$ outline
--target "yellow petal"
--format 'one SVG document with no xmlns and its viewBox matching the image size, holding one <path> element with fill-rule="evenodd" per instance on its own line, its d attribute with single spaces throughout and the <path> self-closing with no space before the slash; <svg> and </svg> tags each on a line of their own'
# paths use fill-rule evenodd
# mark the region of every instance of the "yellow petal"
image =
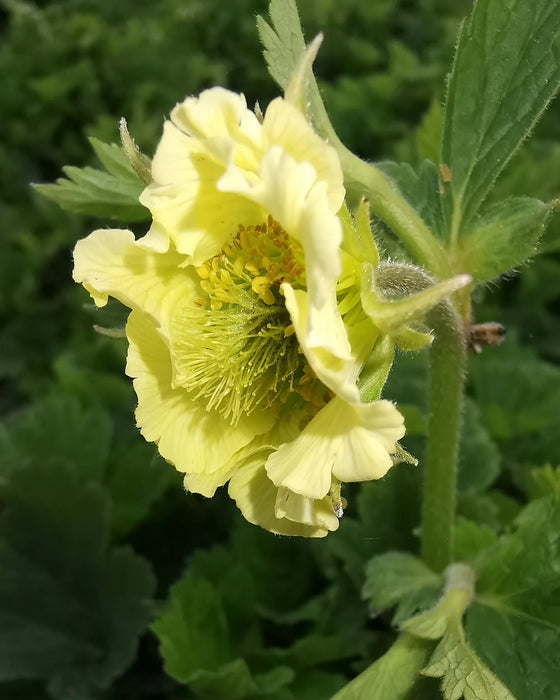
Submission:
<svg viewBox="0 0 560 700">
<path fill-rule="evenodd" d="M 356 383 L 361 367 L 361 359 L 353 356 L 344 324 L 334 304 L 326 305 L 309 320 L 308 294 L 302 290 L 295 290 L 285 282 L 282 286 L 286 307 L 290 314 L 298 340 L 307 360 L 317 377 L 336 394 L 350 402 L 359 403 L 360 395 Z"/>
<path fill-rule="evenodd" d="M 329 491 L 333 473 L 340 481 L 349 482 L 382 478 L 393 463 L 391 457 L 396 448 L 396 441 L 405 435 L 404 420 L 393 404 L 387 401 L 379 401 L 368 404 L 353 405 L 335 397 L 319 412 L 294 441 L 281 445 L 279 449 L 270 455 L 266 464 L 266 471 L 276 486 L 282 486 L 309 498 L 323 499 Z"/>
<path fill-rule="evenodd" d="M 75 281 L 83 284 L 93 297 L 98 306 L 106 305 L 109 294 L 132 309 L 138 309 L 149 316 L 165 337 L 169 338 L 170 319 L 177 303 L 196 298 L 199 293 L 196 275 L 180 266 L 185 258 L 172 251 L 162 254 L 144 247 L 135 240 L 133 233 L 127 230 L 104 229 L 95 231 L 86 238 L 78 242 L 74 250 L 74 266 L 73 277 Z"/>
<path fill-rule="evenodd" d="M 232 475 L 233 471 L 230 461 L 227 464 L 217 471 L 210 474 L 203 473 L 197 474 L 190 473 L 185 475 L 183 483 L 186 491 L 200 494 L 208 498 L 212 498 L 219 487 L 223 486 Z"/>
<path fill-rule="evenodd" d="M 218 413 L 206 411 L 204 407 L 193 401 L 186 390 L 172 387 L 172 368 L 168 349 L 147 316 L 134 310 L 130 315 L 127 327 L 127 334 L 130 343 L 126 371 L 129 376 L 134 377 L 134 387 L 139 400 L 136 415 L 137 423 L 145 439 L 157 443 L 160 453 L 180 471 L 196 474 L 200 473 L 211 474 L 222 468 L 236 452 L 249 443 L 257 435 L 264 433 L 271 428 L 274 420 L 270 414 L 263 411 L 242 417 L 235 427 L 230 426 Z"/>
<path fill-rule="evenodd" d="M 183 133 L 172 122 L 166 122 L 163 135 L 153 160 L 153 172 L 154 182 L 147 187 L 140 196 L 140 202 L 151 211 L 153 218 L 151 229 L 141 243 L 159 250 L 165 237 L 171 239 L 179 252 L 185 255 L 193 265 L 198 266 L 219 252 L 227 240 L 236 233 L 238 224 L 253 224 L 266 218 L 260 207 L 235 195 L 217 192 L 216 183 L 225 170 L 225 164 L 215 159 L 205 151 L 203 144 Z"/>
<path fill-rule="evenodd" d="M 337 212 L 342 205 L 345 193 L 342 169 L 336 151 L 318 136 L 314 132 L 312 128 L 303 115 L 294 105 L 281 98 L 277 98 L 271 102 L 266 111 L 263 126 L 263 147 L 265 151 L 273 145 L 278 144 L 299 163 L 308 162 L 313 166 L 316 174 L 316 179 L 326 182 L 329 207 L 331 211 Z"/>
<path fill-rule="evenodd" d="M 258 525 L 271 532 L 285 535 L 311 537 L 325 537 L 330 529 L 335 529 L 339 526 L 336 517 L 327 523 L 327 519 L 322 517 L 324 507 L 320 506 L 320 515 L 317 519 L 317 524 L 312 525 L 293 521 L 276 515 L 276 506 L 278 495 L 278 490 L 267 476 L 264 466 L 264 462 L 269 451 L 264 451 L 255 455 L 244 462 L 230 480 L 229 493 L 247 520 L 252 523 Z"/>
<path fill-rule="evenodd" d="M 321 308 L 335 292 L 336 281 L 341 271 L 339 249 L 342 239 L 342 226 L 336 214 L 329 206 L 326 182 L 319 180 L 313 167 L 309 162 L 299 163 L 279 145 L 274 145 L 264 154 L 260 163 L 257 179 L 249 179 L 233 163 L 218 181 L 218 188 L 225 193 L 236 193 L 245 199 L 259 205 L 275 219 L 289 235 L 299 241 L 304 249 L 307 283 L 310 294 L 310 302 L 314 308 Z"/>
<path fill-rule="evenodd" d="M 171 121 L 181 131 L 197 140 L 201 147 L 217 161 L 224 163 L 234 160 L 238 166 L 248 170 L 256 171 L 261 150 L 262 126 L 254 113 L 247 109 L 245 97 L 220 87 L 215 87 L 204 91 L 197 97 L 189 97 L 175 107 L 171 113 Z"/>
<path fill-rule="evenodd" d="M 314 500 L 293 492 L 284 487 L 279 487 L 275 504 L 275 513 L 278 518 L 286 518 L 294 522 L 325 528 L 331 531 L 338 529 L 339 524 L 338 519 L 333 509 L 332 503 L 330 498 L 326 497 L 321 500 Z"/>
</svg>

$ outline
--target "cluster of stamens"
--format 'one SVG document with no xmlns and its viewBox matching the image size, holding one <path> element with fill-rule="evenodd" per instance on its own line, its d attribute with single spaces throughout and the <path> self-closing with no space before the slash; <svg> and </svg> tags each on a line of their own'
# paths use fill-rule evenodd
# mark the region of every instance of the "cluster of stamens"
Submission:
<svg viewBox="0 0 560 700">
<path fill-rule="evenodd" d="M 253 293 L 267 306 L 273 306 L 277 300 L 273 292 L 274 287 L 279 290 L 283 282 L 295 283 L 304 273 L 302 248 L 296 244 L 273 218 L 269 216 L 266 223 L 247 227 L 239 224 L 239 229 L 231 244 L 226 244 L 220 253 L 195 270 L 201 279 L 200 286 L 207 298 L 198 298 L 196 302 L 198 306 L 209 306 L 214 310 L 220 309 L 224 303 L 236 303 L 236 287 L 249 285 Z"/>
<path fill-rule="evenodd" d="M 282 297 L 281 285 L 286 282 L 297 288 L 305 287 L 304 251 L 270 216 L 265 223 L 253 226 L 240 226 L 233 240 L 224 246 L 220 253 L 196 268 L 202 295 L 176 319 L 174 348 L 176 380 L 188 389 L 194 398 L 203 400 L 208 410 L 217 410 L 233 425 L 258 407 L 270 409 L 279 415 L 285 406 L 303 408 L 305 414 L 314 414 L 325 402 L 324 389 L 314 375 L 299 347 L 294 328 Z"/>
</svg>

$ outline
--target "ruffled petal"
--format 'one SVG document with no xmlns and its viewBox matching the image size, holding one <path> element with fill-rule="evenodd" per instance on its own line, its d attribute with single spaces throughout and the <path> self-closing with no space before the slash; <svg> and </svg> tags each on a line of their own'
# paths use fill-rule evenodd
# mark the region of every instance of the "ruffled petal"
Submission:
<svg viewBox="0 0 560 700">
<path fill-rule="evenodd" d="M 240 168 L 256 171 L 261 153 L 262 127 L 255 114 L 247 108 L 244 95 L 235 93 L 220 87 L 215 87 L 204 91 L 197 97 L 188 97 L 171 111 L 171 121 L 179 130 L 192 137 L 216 160 L 225 164 L 233 159 Z"/>
<path fill-rule="evenodd" d="M 137 309 L 148 315 L 166 339 L 168 339 L 172 314 L 178 303 L 190 299 L 195 299 L 198 292 L 198 281 L 193 272 L 181 267 L 184 257 L 171 250 L 163 254 L 152 251 L 139 244 L 129 230 L 103 229 L 94 232 L 76 244 L 74 251 L 74 266 L 73 277 L 75 281 L 84 285 L 98 306 L 105 306 L 109 295 L 132 309 Z"/>
<path fill-rule="evenodd" d="M 206 411 L 204 407 L 193 401 L 186 390 L 172 387 L 172 368 L 168 349 L 147 316 L 134 310 L 130 315 L 127 325 L 127 335 L 130 342 L 126 370 L 127 374 L 134 378 L 134 387 L 139 400 L 136 414 L 137 424 L 146 440 L 156 443 L 162 456 L 182 472 L 197 474 L 212 474 L 221 469 L 236 453 L 256 436 L 268 431 L 275 421 L 268 412 L 256 412 L 249 416 L 243 416 L 235 427 L 228 424 L 218 413 Z"/>
<path fill-rule="evenodd" d="M 238 196 L 219 192 L 216 188 L 216 183 L 225 170 L 227 163 L 215 159 L 199 141 L 183 133 L 172 122 L 166 122 L 163 135 L 155 155 L 152 168 L 154 182 L 146 187 L 140 197 L 140 202 L 151 211 L 153 218 L 151 229 L 141 241 L 142 245 L 152 247 L 157 250 L 165 249 L 170 238 L 179 252 L 187 256 L 188 261 L 197 266 L 218 253 L 226 242 L 237 232 L 237 223 L 250 224 L 266 218 L 261 207 Z M 233 157 L 234 144 L 230 144 L 230 156 Z"/>
<path fill-rule="evenodd" d="M 283 149 L 287 152 L 299 163 L 309 162 L 315 170 L 317 180 L 324 181 L 326 185 L 329 209 L 335 213 L 339 210 L 343 203 L 345 193 L 342 170 L 338 156 L 334 148 L 330 146 L 316 134 L 301 112 L 293 105 L 281 98 L 277 98 L 268 105 L 262 127 L 263 151 L 267 150 L 275 144 L 281 144 Z"/>
<path fill-rule="evenodd" d="M 274 145 L 263 155 L 256 180 L 249 180 L 235 165 L 231 165 L 218 182 L 219 189 L 225 193 L 236 193 L 260 206 L 275 219 L 289 235 L 301 243 L 305 256 L 307 284 L 310 294 L 310 305 L 319 309 L 332 297 L 341 268 L 339 249 L 342 239 L 342 226 L 337 216 L 330 208 L 327 196 L 327 184 L 323 181 L 319 181 L 312 165 L 307 162 L 299 163 L 279 145 Z"/>
<path fill-rule="evenodd" d="M 294 441 L 281 445 L 278 450 L 270 455 L 266 463 L 266 471 L 275 485 L 314 499 L 323 499 L 330 489 L 333 474 L 341 481 L 347 482 L 368 480 L 381 478 L 393 464 L 391 457 L 396 448 L 396 443 L 404 434 L 404 418 L 389 401 L 380 401 L 369 404 L 351 405 L 336 396 L 317 414 Z"/>
<path fill-rule="evenodd" d="M 305 516 L 306 522 L 298 522 L 284 517 L 285 510 L 280 506 L 277 512 L 278 488 L 269 480 L 264 467 L 264 462 L 269 451 L 265 451 L 255 455 L 244 462 L 230 480 L 229 489 L 229 494 L 234 500 L 246 519 L 250 522 L 277 534 L 310 537 L 325 537 L 329 531 L 337 529 L 339 523 L 335 515 L 331 520 L 325 516 L 325 504 L 307 504 L 307 508 L 299 506 L 297 510 L 302 513 L 306 510 Z M 284 496 L 280 501 L 287 501 Z"/>
</svg>

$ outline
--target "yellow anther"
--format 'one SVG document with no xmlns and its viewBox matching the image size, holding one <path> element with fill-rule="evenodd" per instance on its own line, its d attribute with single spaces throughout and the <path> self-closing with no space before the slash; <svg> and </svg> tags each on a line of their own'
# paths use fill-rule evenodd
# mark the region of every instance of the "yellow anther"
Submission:
<svg viewBox="0 0 560 700">
<path fill-rule="evenodd" d="M 226 286 L 230 286 L 233 284 L 232 279 L 230 273 L 226 270 L 222 270 L 220 273 L 220 280 L 222 284 Z"/>
<path fill-rule="evenodd" d="M 231 302 L 231 297 L 227 290 L 222 287 L 217 287 L 214 292 L 214 298 L 215 298 L 223 302 Z"/>
<path fill-rule="evenodd" d="M 226 243 L 223 247 L 223 253 L 228 257 L 231 255 L 232 251 L 232 249 L 230 245 Z"/>
<path fill-rule="evenodd" d="M 209 281 L 203 279 L 202 281 L 201 279 L 200 286 L 201 288 L 206 294 L 211 295 L 213 292 L 213 287 L 210 283 Z"/>
<path fill-rule="evenodd" d="M 212 269 L 215 273 L 219 270 L 220 264 L 220 260 L 218 256 L 214 256 L 211 261 Z"/>
<path fill-rule="evenodd" d="M 261 269 L 257 262 L 253 259 L 252 259 L 245 261 L 245 268 L 254 276 L 258 276 L 260 273 Z"/>
<path fill-rule="evenodd" d="M 272 278 L 276 280 L 276 279 L 279 275 L 280 270 L 280 266 L 276 263 L 271 263 L 267 268 L 269 274 Z"/>
<path fill-rule="evenodd" d="M 295 333 L 295 329 L 293 324 L 291 324 L 284 328 L 284 335 L 285 337 L 289 337 Z M 301 379 L 300 382 L 301 384 Z"/>
<path fill-rule="evenodd" d="M 235 260 L 233 266 L 233 271 L 237 276 L 241 275 L 245 265 L 245 257 L 240 255 Z"/>
<path fill-rule="evenodd" d="M 200 307 L 204 307 L 206 304 L 206 302 L 201 298 L 197 298 L 194 303 L 196 307 L 197 306 Z"/>
<path fill-rule="evenodd" d="M 270 289 L 271 288 L 267 288 L 260 296 L 260 297 L 266 305 L 271 306 L 273 305 L 275 301 L 274 296 Z"/>
<path fill-rule="evenodd" d="M 202 279 L 207 279 L 210 273 L 211 269 L 210 265 L 208 261 L 207 261 L 200 266 L 196 268 L 195 268 L 197 275 Z"/>
<path fill-rule="evenodd" d="M 250 240 L 248 234 L 245 230 L 241 230 L 240 232 L 239 239 L 241 243 L 242 248 L 248 250 L 250 247 Z"/>
<path fill-rule="evenodd" d="M 271 280 L 267 277 L 262 276 L 258 276 L 253 279 L 251 283 L 252 290 L 260 296 L 264 292 L 270 289 Z"/>
<path fill-rule="evenodd" d="M 212 299 L 211 302 L 211 308 L 216 311 L 222 308 L 222 302 L 216 299 Z"/>
</svg>

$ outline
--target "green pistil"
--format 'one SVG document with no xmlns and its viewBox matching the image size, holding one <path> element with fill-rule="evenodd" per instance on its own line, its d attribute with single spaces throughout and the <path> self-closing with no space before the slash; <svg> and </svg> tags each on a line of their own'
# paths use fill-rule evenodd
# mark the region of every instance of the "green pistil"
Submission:
<svg viewBox="0 0 560 700">
<path fill-rule="evenodd" d="M 175 366 L 179 383 L 190 391 L 193 398 L 203 400 L 208 410 L 217 410 L 232 425 L 237 424 L 242 416 L 251 414 L 257 407 L 270 407 L 284 390 L 293 391 L 294 383 L 301 374 L 302 360 L 295 335 L 286 337 L 285 329 L 290 323 L 290 316 L 282 303 L 267 305 L 253 295 L 238 290 L 236 304 L 225 304 L 221 309 L 190 308 L 179 321 L 176 329 Z"/>
</svg>

